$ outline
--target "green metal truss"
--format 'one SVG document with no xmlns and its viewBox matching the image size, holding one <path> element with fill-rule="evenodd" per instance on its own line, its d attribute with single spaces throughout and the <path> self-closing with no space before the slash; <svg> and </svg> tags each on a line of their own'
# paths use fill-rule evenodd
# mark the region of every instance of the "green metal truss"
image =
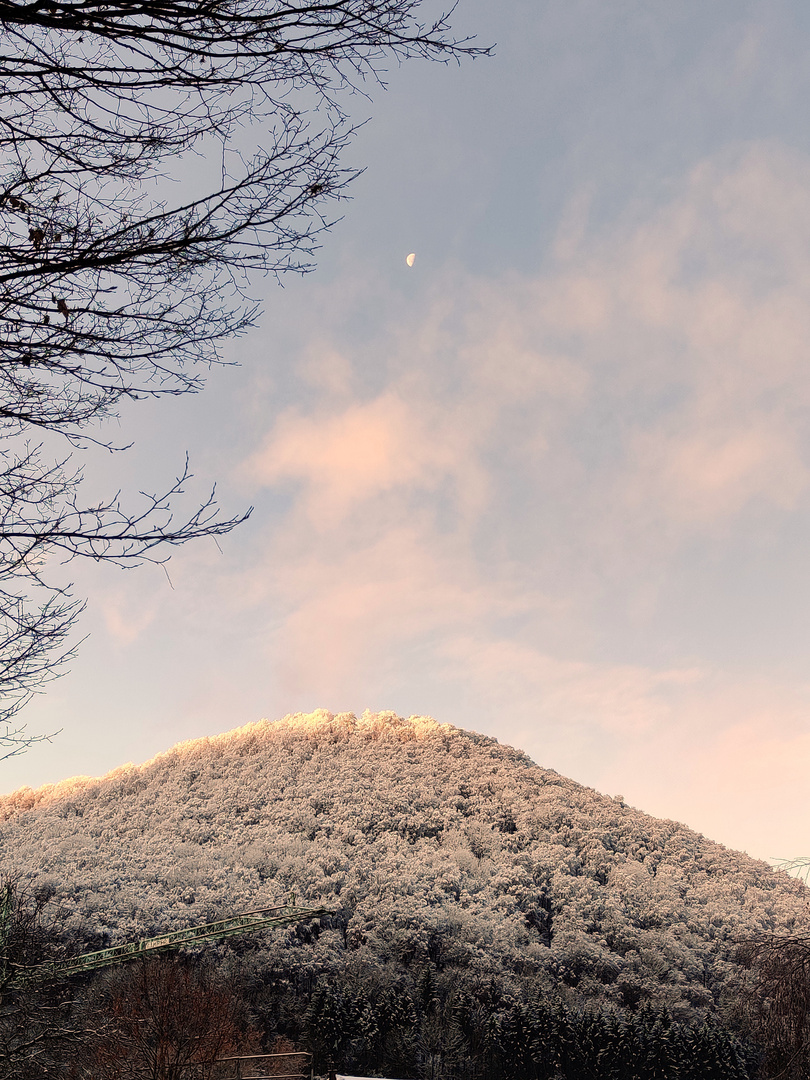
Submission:
<svg viewBox="0 0 810 1080">
<path fill-rule="evenodd" d="M 290 904 L 242 913 L 230 918 L 191 927 L 57 961 L 50 961 L 28 968 L 16 968 L 10 984 L 18 987 L 34 985 L 54 979 L 61 979 L 77 974 L 109 967 L 145 956 L 171 951 L 189 944 L 222 939 L 256 930 L 270 929 L 292 924 L 329 914 L 327 909 L 295 906 L 293 897 Z"/>
</svg>

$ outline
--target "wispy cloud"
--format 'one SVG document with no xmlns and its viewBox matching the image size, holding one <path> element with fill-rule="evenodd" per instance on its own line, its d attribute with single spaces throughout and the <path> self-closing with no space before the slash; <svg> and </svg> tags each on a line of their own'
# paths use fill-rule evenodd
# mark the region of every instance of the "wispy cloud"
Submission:
<svg viewBox="0 0 810 1080">
<path fill-rule="evenodd" d="M 449 481 L 468 504 L 481 502 L 487 474 L 476 466 L 472 455 L 475 440 L 462 428 L 447 421 L 441 410 L 418 407 L 395 391 L 387 391 L 373 400 L 353 403 L 338 411 L 323 409 L 308 417 L 293 409 L 281 416 L 257 453 L 243 467 L 248 478 L 265 487 L 291 482 L 301 485 L 299 511 L 306 517 L 306 527 L 321 530 L 334 526 L 361 504 L 388 494 L 435 493 Z"/>
<path fill-rule="evenodd" d="M 150 590 L 144 591 L 142 580 L 140 589 L 127 590 L 123 584 L 101 593 L 98 605 L 107 637 L 119 646 L 130 646 L 153 624 L 159 608 L 159 598 Z"/>
</svg>

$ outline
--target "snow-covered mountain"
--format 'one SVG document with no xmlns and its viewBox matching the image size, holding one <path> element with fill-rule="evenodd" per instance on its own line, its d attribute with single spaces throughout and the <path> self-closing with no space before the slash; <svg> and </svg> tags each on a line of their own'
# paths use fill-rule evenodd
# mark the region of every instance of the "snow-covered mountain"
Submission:
<svg viewBox="0 0 810 1080">
<path fill-rule="evenodd" d="M 532 762 L 525 754 L 484 737 L 421 717 L 402 719 L 392 714 L 336 715 L 323 711 L 250 725 L 220 736 L 181 744 L 141 766 L 125 766 L 100 779 L 81 778 L 0 797 L 0 853 L 3 869 L 28 875 L 62 894 L 75 925 L 95 947 L 279 902 L 295 892 L 297 902 L 329 906 L 336 914 L 310 929 L 276 931 L 244 945 L 256 970 L 317 974 L 374 967 L 396 972 L 418 963 L 507 986 L 554 987 L 571 996 L 624 1009 L 647 999 L 686 1019 L 715 1009 L 736 984 L 735 941 L 761 929 L 808 932 L 810 890 L 786 874 L 704 838 L 679 823 L 654 818 Z"/>
</svg>

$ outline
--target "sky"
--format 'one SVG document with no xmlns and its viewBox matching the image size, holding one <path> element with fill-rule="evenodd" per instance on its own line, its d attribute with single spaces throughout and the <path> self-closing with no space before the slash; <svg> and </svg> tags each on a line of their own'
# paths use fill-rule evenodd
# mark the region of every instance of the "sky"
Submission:
<svg viewBox="0 0 810 1080">
<path fill-rule="evenodd" d="M 470 728 L 525 750 L 536 762 L 761 859 L 810 855 L 806 792 L 810 750 L 810 257 L 810 8 L 796 0 L 645 3 L 628 0 L 460 0 L 453 28 L 496 47 L 493 56 L 446 66 L 415 61 L 388 69 L 388 85 L 350 103 L 360 128 L 344 161 L 364 170 L 308 277 L 258 283 L 265 311 L 257 326 L 225 351 L 239 366 L 216 370 L 200 396 L 131 406 L 111 433 L 134 448 L 90 461 L 87 491 L 152 490 L 173 479 L 189 451 L 198 497 L 213 483 L 228 513 L 255 506 L 250 520 L 231 536 L 183 548 L 164 570 L 71 566 L 78 594 L 89 597 L 78 657 L 23 714 L 31 732 L 62 731 L 51 743 L 0 764 L 0 790 L 39 785 L 147 759 L 178 742 L 293 712 L 391 710 Z"/>
</svg>

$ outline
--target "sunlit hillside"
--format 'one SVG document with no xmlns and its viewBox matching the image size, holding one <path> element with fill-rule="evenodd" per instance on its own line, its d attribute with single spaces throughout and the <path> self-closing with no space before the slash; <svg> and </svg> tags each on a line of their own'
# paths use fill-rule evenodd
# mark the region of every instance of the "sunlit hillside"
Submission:
<svg viewBox="0 0 810 1080">
<path fill-rule="evenodd" d="M 23 789 L 0 799 L 0 847 L 4 869 L 21 872 L 65 895 L 72 925 L 94 946 L 276 903 L 294 893 L 298 902 L 329 906 L 336 913 L 310 929 L 269 933 L 239 945 L 256 974 L 285 971 L 313 980 L 329 972 L 388 970 L 393 978 L 413 964 L 430 963 L 438 971 L 457 971 L 470 984 L 491 980 L 517 994 L 527 984 L 625 1010 L 648 999 L 685 1018 L 717 1009 L 735 985 L 734 942 L 756 930 L 809 928 L 806 886 L 784 873 L 704 838 L 679 823 L 654 818 L 532 762 L 526 755 L 487 738 L 424 718 L 402 719 L 391 714 L 337 715 L 321 712 L 254 724 L 221 736 L 179 745 L 142 766 L 126 766 L 100 779 L 81 778 L 37 790 Z"/>
</svg>

